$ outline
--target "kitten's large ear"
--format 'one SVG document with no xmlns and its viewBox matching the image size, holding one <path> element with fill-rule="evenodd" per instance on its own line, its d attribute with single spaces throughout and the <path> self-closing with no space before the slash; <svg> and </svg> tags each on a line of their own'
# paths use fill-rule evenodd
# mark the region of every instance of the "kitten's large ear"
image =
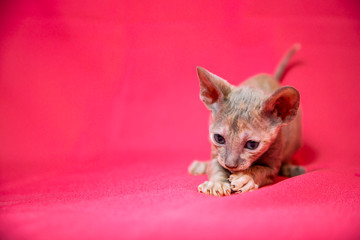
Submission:
<svg viewBox="0 0 360 240">
<path fill-rule="evenodd" d="M 218 110 L 219 107 L 231 90 L 231 85 L 225 80 L 200 67 L 197 67 L 197 72 L 200 83 L 200 98 L 210 110 L 214 111 Z"/>
<path fill-rule="evenodd" d="M 286 86 L 279 89 L 272 94 L 263 104 L 263 112 L 266 116 L 270 117 L 273 121 L 282 125 L 288 123 L 295 118 L 300 102 L 300 95 L 298 91 L 292 87 Z"/>
</svg>

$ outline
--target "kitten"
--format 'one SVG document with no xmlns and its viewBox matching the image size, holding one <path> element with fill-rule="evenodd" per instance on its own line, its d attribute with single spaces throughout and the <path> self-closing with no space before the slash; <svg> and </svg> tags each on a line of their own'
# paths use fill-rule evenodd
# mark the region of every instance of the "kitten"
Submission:
<svg viewBox="0 0 360 240">
<path fill-rule="evenodd" d="M 200 98 L 211 112 L 210 139 L 212 148 L 210 161 L 206 162 L 194 161 L 189 168 L 190 174 L 197 175 L 207 173 L 209 180 L 199 185 L 198 190 L 203 193 L 218 196 L 230 195 L 232 191 L 237 193 L 251 191 L 273 182 L 274 177 L 279 174 L 290 177 L 305 173 L 305 169 L 300 166 L 295 166 L 291 164 L 292 155 L 301 147 L 301 113 L 299 108 L 300 98 L 299 92 L 295 88 L 288 86 L 281 87 L 280 82 L 286 66 L 290 59 L 300 48 L 300 44 L 295 44 L 287 53 L 279 65 L 273 77 L 267 74 L 258 74 L 248 79 L 237 87 L 230 84 L 225 80 L 198 66 L 197 72 L 200 83 Z"/>
</svg>

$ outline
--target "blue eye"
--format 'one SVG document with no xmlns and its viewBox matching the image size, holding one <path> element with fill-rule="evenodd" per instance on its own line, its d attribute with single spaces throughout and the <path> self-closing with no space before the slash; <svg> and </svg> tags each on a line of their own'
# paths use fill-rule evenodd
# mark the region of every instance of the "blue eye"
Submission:
<svg viewBox="0 0 360 240">
<path fill-rule="evenodd" d="M 259 142 L 254 141 L 250 140 L 251 141 L 247 141 L 245 145 L 245 149 L 246 148 L 250 150 L 254 150 L 259 146 Z"/>
<path fill-rule="evenodd" d="M 225 144 L 225 140 L 224 137 L 218 134 L 214 134 L 214 138 L 215 142 L 222 145 Z"/>
</svg>

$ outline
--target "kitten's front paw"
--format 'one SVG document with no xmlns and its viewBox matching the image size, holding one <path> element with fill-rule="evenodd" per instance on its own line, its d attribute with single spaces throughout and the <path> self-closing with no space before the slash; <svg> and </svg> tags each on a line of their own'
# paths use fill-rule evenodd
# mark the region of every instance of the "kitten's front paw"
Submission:
<svg viewBox="0 0 360 240">
<path fill-rule="evenodd" d="M 227 195 L 228 197 L 231 193 L 231 189 L 230 184 L 228 181 L 206 181 L 198 186 L 199 193 L 200 192 L 210 195 L 217 196 L 223 196 Z"/>
<path fill-rule="evenodd" d="M 229 180 L 231 184 L 231 187 L 232 191 L 240 193 L 242 192 L 246 192 L 254 190 L 259 188 L 260 187 L 256 184 L 255 183 L 253 177 L 247 174 L 241 173 L 238 173 L 230 175 Z"/>
</svg>

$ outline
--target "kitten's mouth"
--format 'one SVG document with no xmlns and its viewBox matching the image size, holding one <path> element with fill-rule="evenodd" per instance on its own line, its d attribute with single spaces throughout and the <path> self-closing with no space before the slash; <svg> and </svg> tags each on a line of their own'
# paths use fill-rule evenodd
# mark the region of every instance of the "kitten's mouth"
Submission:
<svg viewBox="0 0 360 240">
<path fill-rule="evenodd" d="M 238 168 L 229 168 L 231 169 L 227 169 L 232 173 L 235 173 L 246 169 Z"/>
<path fill-rule="evenodd" d="M 245 170 L 249 167 L 243 166 L 245 165 L 240 165 L 240 166 L 232 168 L 227 167 L 223 167 L 225 168 L 231 172 L 232 173 L 234 173 Z"/>
<path fill-rule="evenodd" d="M 219 164 L 224 168 L 231 172 L 231 173 L 235 173 L 241 171 L 243 171 L 249 168 L 251 164 L 250 164 L 245 161 L 242 162 L 242 164 L 235 166 L 237 167 L 233 167 L 225 166 L 227 165 L 223 162 L 225 161 L 219 161 L 222 159 L 218 159 Z"/>
<path fill-rule="evenodd" d="M 232 169 L 228 169 L 231 173 L 232 174 L 237 173 L 235 172 L 239 172 L 237 171 Z"/>
</svg>

